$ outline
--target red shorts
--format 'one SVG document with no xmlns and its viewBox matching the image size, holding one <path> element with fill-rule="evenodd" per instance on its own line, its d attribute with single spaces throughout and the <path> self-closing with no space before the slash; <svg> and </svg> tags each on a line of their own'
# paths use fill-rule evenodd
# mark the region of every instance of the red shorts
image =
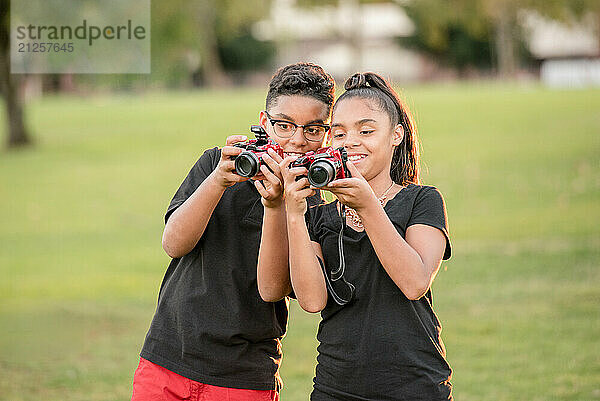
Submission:
<svg viewBox="0 0 600 401">
<path fill-rule="evenodd" d="M 184 377 L 140 357 L 139 364 L 134 375 L 132 401 L 178 401 L 182 400 L 193 401 L 279 401 L 279 393 L 274 390 L 254 390 L 220 387 L 201 383 Z"/>
</svg>

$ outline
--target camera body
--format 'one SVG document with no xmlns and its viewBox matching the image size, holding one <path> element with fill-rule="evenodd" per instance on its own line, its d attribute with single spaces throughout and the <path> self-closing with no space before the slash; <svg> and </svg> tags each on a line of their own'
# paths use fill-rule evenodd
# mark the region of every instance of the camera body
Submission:
<svg viewBox="0 0 600 401">
<path fill-rule="evenodd" d="M 346 150 L 342 147 L 338 148 L 326 147 L 313 152 L 308 152 L 303 156 L 295 160 L 290 167 L 304 167 L 308 169 L 307 177 L 310 184 L 315 187 L 324 187 L 334 180 L 349 177 L 351 177 L 346 165 L 348 159 Z"/>
<path fill-rule="evenodd" d="M 283 149 L 275 142 L 269 138 L 265 130 L 259 125 L 251 125 L 250 131 L 255 134 L 255 138 L 243 143 L 234 144 L 233 146 L 246 149 L 234 159 L 236 173 L 241 176 L 252 178 L 260 172 L 260 166 L 264 163 L 262 159 L 263 155 L 267 154 L 268 149 L 274 150 L 278 155 L 282 157 L 284 156 Z"/>
</svg>

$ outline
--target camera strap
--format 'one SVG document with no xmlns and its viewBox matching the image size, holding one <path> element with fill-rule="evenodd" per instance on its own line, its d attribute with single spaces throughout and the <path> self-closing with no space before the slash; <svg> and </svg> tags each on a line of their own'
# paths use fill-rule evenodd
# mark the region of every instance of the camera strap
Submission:
<svg viewBox="0 0 600 401">
<path fill-rule="evenodd" d="M 331 272 L 331 280 L 320 258 L 319 261 L 323 270 L 327 287 L 333 299 L 338 305 L 343 306 L 352 300 L 355 289 L 354 285 L 346 280 L 344 276 L 346 266 L 345 261 L 343 245 L 343 232 L 346 226 L 346 217 L 345 219 L 346 210 L 345 205 L 341 204 L 341 209 L 342 225 L 338 237 L 338 245 L 339 265 L 337 269 Z M 334 289 L 334 283 L 340 280 L 345 285 L 338 290 Z M 341 294 L 343 291 L 344 295 Z"/>
<path fill-rule="evenodd" d="M 346 226 L 346 206 L 340 203 L 341 212 L 340 215 L 342 221 L 341 224 L 341 228 L 338 235 L 338 248 L 339 264 L 338 269 L 331 273 L 333 281 L 336 281 L 343 277 L 345 270 L 345 261 L 343 247 L 343 232 Z"/>
<path fill-rule="evenodd" d="M 355 289 L 353 285 L 342 278 L 342 282 L 346 284 L 346 286 L 344 289 L 346 294 L 342 294 L 334 288 L 334 283 L 330 279 L 326 269 L 322 260 L 318 256 L 317 259 L 323 272 L 328 293 L 329 293 L 334 302 L 341 306 L 344 306 L 352 300 Z"/>
</svg>

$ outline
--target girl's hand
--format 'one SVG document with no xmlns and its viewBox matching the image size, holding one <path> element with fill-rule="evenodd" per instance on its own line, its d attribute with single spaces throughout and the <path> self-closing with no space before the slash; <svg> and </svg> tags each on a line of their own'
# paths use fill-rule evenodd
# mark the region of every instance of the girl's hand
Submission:
<svg viewBox="0 0 600 401">
<path fill-rule="evenodd" d="M 314 194 L 316 192 L 309 187 L 309 183 L 307 178 L 303 177 L 296 181 L 297 176 L 306 175 L 308 171 L 305 167 L 299 167 L 289 168 L 290 163 L 297 158 L 288 155 L 280 164 L 280 170 L 282 174 L 284 182 L 284 187 L 286 210 L 288 214 L 304 215 L 307 210 L 307 205 L 306 198 Z"/>
<path fill-rule="evenodd" d="M 341 203 L 357 211 L 378 203 L 376 196 L 369 184 L 360 173 L 356 167 L 352 162 L 347 162 L 347 167 L 352 176 L 353 177 L 335 180 L 323 188 L 332 192 L 338 199 Z"/>
<path fill-rule="evenodd" d="M 283 202 L 283 178 L 281 173 L 280 164 L 283 160 L 276 152 L 269 148 L 268 154 L 263 156 L 263 161 L 266 163 L 261 165 L 260 170 L 262 174 L 257 178 L 261 179 L 254 182 L 255 186 L 262 198 L 261 200 L 264 206 L 268 208 L 275 208 L 281 206 Z"/>
<path fill-rule="evenodd" d="M 226 140 L 226 145 L 221 150 L 221 157 L 218 165 L 211 175 L 218 185 L 224 188 L 229 187 L 239 182 L 243 182 L 249 179 L 236 174 L 235 169 L 235 164 L 234 160 L 244 149 L 232 146 L 236 143 L 247 141 L 247 136 L 243 135 L 231 135 Z"/>
</svg>

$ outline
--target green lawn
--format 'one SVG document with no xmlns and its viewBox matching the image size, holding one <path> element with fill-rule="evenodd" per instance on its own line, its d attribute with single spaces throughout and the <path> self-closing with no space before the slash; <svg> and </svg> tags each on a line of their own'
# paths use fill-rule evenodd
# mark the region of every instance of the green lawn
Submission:
<svg viewBox="0 0 600 401">
<path fill-rule="evenodd" d="M 204 148 L 221 144 L 229 133 L 245 133 L 263 105 L 264 91 L 239 90 L 235 91 L 90 97 L 47 97 L 30 105 L 26 112 L 37 142 L 35 148 L 0 155 L 0 400 L 128 400 L 139 351 L 154 310 L 160 283 L 169 259 L 160 248 L 163 213 L 179 184 Z M 487 85 L 411 86 L 404 94 L 416 115 L 421 136 L 426 183 L 438 186 L 446 198 L 454 250 L 453 258 L 444 264 L 434 284 L 435 306 L 444 327 L 443 335 L 454 374 L 455 398 L 461 401 L 600 400 L 600 90 L 552 91 L 535 86 Z M 311 388 L 316 352 L 315 333 L 319 315 L 308 315 L 293 304 L 282 372 L 286 385 L 281 398 L 287 401 L 306 400 Z"/>
</svg>

